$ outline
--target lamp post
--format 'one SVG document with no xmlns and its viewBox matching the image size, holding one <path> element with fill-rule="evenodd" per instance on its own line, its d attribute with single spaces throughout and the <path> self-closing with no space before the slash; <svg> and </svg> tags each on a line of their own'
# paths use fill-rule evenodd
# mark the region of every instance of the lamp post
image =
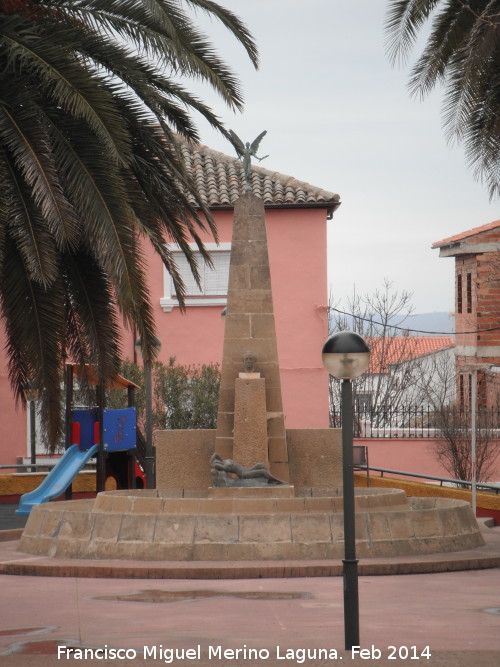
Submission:
<svg viewBox="0 0 500 667">
<path fill-rule="evenodd" d="M 358 562 L 356 558 L 355 529 L 354 481 L 353 472 L 353 427 L 352 380 L 364 373 L 368 368 L 370 356 L 369 348 L 363 338 L 354 332 L 342 331 L 330 336 L 323 347 L 322 354 L 323 365 L 334 378 L 342 380 L 341 412 L 342 416 L 343 493 L 344 531 L 344 551 L 343 568 L 344 590 L 344 618 L 345 650 L 351 650 L 353 646 L 359 646 Z"/>
<path fill-rule="evenodd" d="M 153 425 L 152 402 L 152 385 L 151 362 L 149 357 L 144 363 L 145 387 L 145 408 L 146 418 L 145 431 L 146 443 L 145 466 L 146 489 L 155 489 L 155 462 L 153 450 Z M 135 348 L 137 353 L 142 356 L 142 341 L 139 336 L 135 344 Z M 161 348 L 161 343 L 159 339 L 155 338 L 153 346 L 155 352 L 158 353 Z"/>
<path fill-rule="evenodd" d="M 30 461 L 32 465 L 31 472 L 36 472 L 36 401 L 38 397 L 38 392 L 34 384 L 30 382 L 28 382 L 24 389 L 25 398 L 28 404 L 30 443 Z"/>
<path fill-rule="evenodd" d="M 477 392 L 478 384 L 478 373 L 484 373 L 491 369 L 491 365 L 474 363 L 463 366 L 462 370 L 470 373 L 470 406 L 471 422 L 470 427 L 471 449 L 471 503 L 474 516 L 476 516 L 477 510 L 477 422 L 478 400 Z"/>
<path fill-rule="evenodd" d="M 477 371 L 475 368 L 471 374 L 471 457 L 472 476 L 471 485 L 472 497 L 471 499 L 474 516 L 477 515 L 477 444 L 476 424 L 477 414 Z"/>
</svg>

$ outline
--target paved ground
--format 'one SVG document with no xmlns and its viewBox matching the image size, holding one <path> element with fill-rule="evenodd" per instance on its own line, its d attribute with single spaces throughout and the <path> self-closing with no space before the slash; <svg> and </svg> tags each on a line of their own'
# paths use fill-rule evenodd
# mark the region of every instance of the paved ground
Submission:
<svg viewBox="0 0 500 667">
<path fill-rule="evenodd" d="M 22 528 L 24 527 L 28 517 L 20 515 L 16 515 L 15 512 L 18 506 L 17 504 L 0 503 L 0 530 L 4 530 Z"/>
<path fill-rule="evenodd" d="M 160 649 L 200 649 L 200 659 L 174 659 L 173 665 L 330 665 L 335 663 L 332 652 L 327 660 L 302 652 L 320 647 L 335 649 L 347 664 L 463 665 L 497 667 L 500 663 L 500 570 L 485 570 L 476 572 L 359 578 L 361 645 L 371 653 L 372 645 L 381 652 L 381 657 L 354 660 L 343 651 L 343 607 L 341 578 L 278 579 L 221 581 L 143 580 L 115 580 L 2 576 L 1 580 L 3 605 L 0 611 L 0 665 L 17 666 L 62 664 L 56 657 L 57 646 L 129 649 L 131 661 L 115 660 L 107 664 L 141 665 L 145 648 L 158 651 L 151 664 L 164 664 L 169 652 L 160 655 Z M 225 651 L 240 649 L 240 660 L 218 659 L 220 645 L 222 658 Z M 260 660 L 245 659 L 244 648 L 261 650 Z M 408 650 L 408 659 L 389 660 L 391 653 L 405 655 Z M 64 650 L 62 663 L 76 664 Z M 37 657 L 33 664 L 28 661 L 29 654 Z M 426 646 L 431 656 L 426 657 Z"/>
<path fill-rule="evenodd" d="M 62 577 L 0 576 L 0 667 L 39 667 L 66 664 L 124 665 L 128 666 L 171 664 L 181 667 L 230 666 L 286 667 L 301 664 L 321 667 L 334 664 L 363 665 L 428 665 L 432 667 L 498 667 L 500 663 L 500 568 L 475 571 L 389 576 L 361 576 L 359 581 L 361 646 L 369 652 L 359 657 L 343 650 L 343 583 L 340 577 L 217 580 L 113 579 Z M 103 659 L 97 653 L 94 661 L 80 659 L 83 654 L 57 648 L 102 649 L 106 646 L 110 649 L 128 649 L 128 658 Z M 320 648 L 329 649 L 328 657 L 313 650 Z M 176 649 L 181 652 L 171 660 L 171 651 Z M 4 546 L 12 551 L 13 542 L 5 542 Z M 249 649 L 260 652 L 255 658 Z M 144 661 L 144 650 L 151 655 Z"/>
</svg>

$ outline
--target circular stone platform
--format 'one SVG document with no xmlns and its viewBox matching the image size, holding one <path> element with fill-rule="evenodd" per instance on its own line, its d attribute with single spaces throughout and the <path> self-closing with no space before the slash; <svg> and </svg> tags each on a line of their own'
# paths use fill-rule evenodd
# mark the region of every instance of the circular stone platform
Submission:
<svg viewBox="0 0 500 667">
<path fill-rule="evenodd" d="M 27 553 L 60 558 L 191 561 L 318 560 L 342 558 L 344 552 L 342 498 L 337 489 L 302 489 L 303 497 L 286 497 L 287 493 L 261 497 L 272 493 L 270 489 L 240 489 L 217 489 L 204 497 L 173 497 L 170 493 L 154 490 L 101 492 L 95 500 L 70 501 L 45 504 L 33 508 L 20 541 L 19 550 Z M 407 498 L 403 490 L 357 488 L 356 493 L 356 524 L 357 556 L 364 558 L 460 551 L 482 546 L 484 542 L 469 504 L 464 501 L 440 498 Z"/>
</svg>

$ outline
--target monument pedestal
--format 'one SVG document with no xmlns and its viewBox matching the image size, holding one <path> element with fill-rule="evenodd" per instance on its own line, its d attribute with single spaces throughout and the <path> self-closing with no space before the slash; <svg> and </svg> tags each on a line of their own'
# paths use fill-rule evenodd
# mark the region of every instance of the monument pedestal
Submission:
<svg viewBox="0 0 500 667">
<path fill-rule="evenodd" d="M 235 382 L 234 430 L 233 443 L 233 459 L 245 466 L 251 466 L 258 462 L 262 462 L 269 468 L 265 379 L 260 377 L 260 373 L 241 373 Z"/>
</svg>

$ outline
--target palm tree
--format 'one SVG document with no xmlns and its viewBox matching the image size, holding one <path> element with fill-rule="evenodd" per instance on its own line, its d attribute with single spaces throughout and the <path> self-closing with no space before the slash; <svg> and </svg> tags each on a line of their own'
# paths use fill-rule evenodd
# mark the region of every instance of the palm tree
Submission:
<svg viewBox="0 0 500 667">
<path fill-rule="evenodd" d="M 42 408 L 50 440 L 54 443 L 60 428 L 60 383 L 63 358 L 95 363 L 104 380 L 116 374 L 120 355 L 118 330 L 121 317 L 141 336 L 146 360 L 153 355 L 154 323 L 146 285 L 141 239 L 149 239 L 172 275 L 182 304 L 183 285 L 165 242 L 178 242 L 196 275 L 197 267 L 187 240 L 192 236 L 204 254 L 199 232 L 207 227 L 216 236 L 213 220 L 201 202 L 180 158 L 178 136 L 197 142 L 198 135 L 191 115 L 199 113 L 224 133 L 220 121 L 207 106 L 178 82 L 184 77 L 207 81 L 231 108 L 241 109 L 242 99 L 237 79 L 190 17 L 190 10 L 201 10 L 222 22 L 241 44 L 256 67 L 257 51 L 249 31 L 233 13 L 208 0 L 26 0 L 0 0 L 0 311 L 6 333 L 10 381 L 17 399 L 23 401 L 25 386 L 33 383 L 41 392 Z"/>
<path fill-rule="evenodd" d="M 500 194 L 499 162 L 500 142 L 500 0 L 390 0 L 386 23 L 388 52 L 393 62 L 406 58 L 426 23 L 431 20 L 430 31 L 424 49 L 412 69 L 410 80 L 410 90 L 424 97 L 439 82 L 445 83 L 445 96 L 443 106 L 443 120 L 448 139 L 464 143 L 467 160 L 474 170 L 475 177 L 487 185 L 491 200 Z"/>
</svg>

